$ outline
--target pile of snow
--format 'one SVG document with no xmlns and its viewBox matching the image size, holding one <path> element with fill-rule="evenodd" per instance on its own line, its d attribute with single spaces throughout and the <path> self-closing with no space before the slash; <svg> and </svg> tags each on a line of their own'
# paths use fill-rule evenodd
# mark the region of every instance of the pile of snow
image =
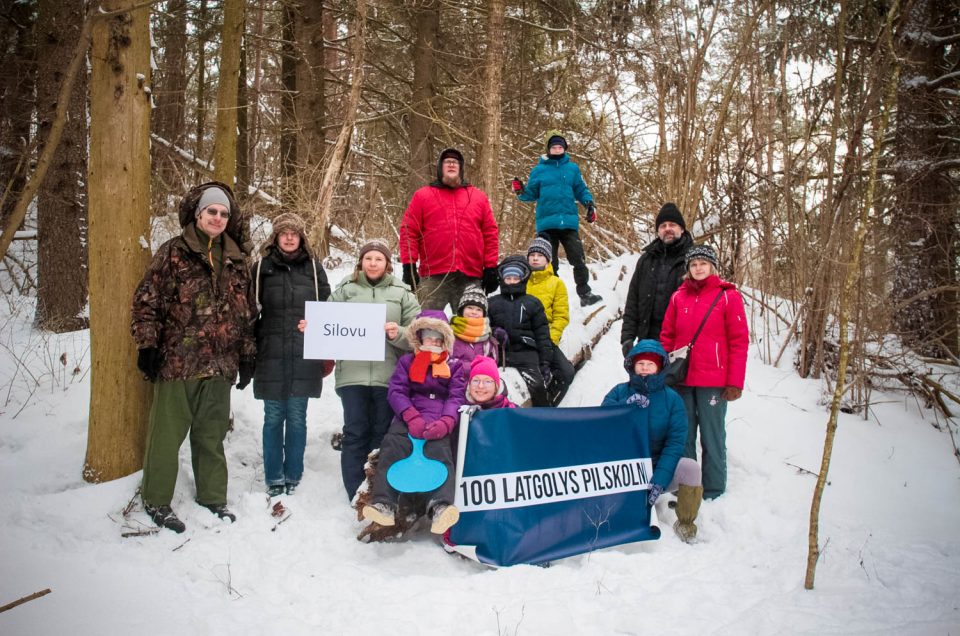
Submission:
<svg viewBox="0 0 960 636">
<path fill-rule="evenodd" d="M 550 568 L 523 566 L 493 570 L 445 553 L 427 531 L 387 544 L 362 544 L 354 538 L 361 527 L 342 487 L 338 455 L 327 441 L 341 427 L 342 411 L 331 382 L 310 406 L 305 478 L 295 496 L 282 498 L 292 515 L 281 525 L 272 517 L 264 494 L 261 449 L 262 406 L 249 389 L 234 394 L 235 429 L 226 442 L 230 471 L 230 506 L 239 515 L 236 524 L 222 522 L 194 504 L 188 445 L 184 445 L 174 505 L 188 531 L 123 538 L 120 534 L 153 527 L 139 507 L 126 521 L 121 513 L 137 489 L 140 474 L 97 486 L 80 479 L 86 441 L 89 382 L 88 332 L 54 336 L 33 331 L 29 302 L 0 316 L 0 467 L 1 605 L 48 587 L 52 593 L 0 614 L 1 634 L 371 634 L 394 633 L 535 634 L 744 633 L 947 634 L 960 632 L 960 539 L 960 470 L 948 434 L 933 427 L 931 414 L 899 394 L 877 401 L 868 419 L 842 414 L 820 522 L 821 558 L 814 592 L 803 590 L 811 493 L 819 466 L 827 413 L 819 405 L 821 384 L 763 364 L 751 349 L 746 391 L 728 410 L 728 493 L 701 507 L 699 542 L 686 546 L 667 529 L 660 540 L 613 548 L 557 562 Z M 580 372 L 563 406 L 596 406 L 610 387 L 624 380 L 617 322 Z M 623 263 L 631 275 L 635 256 L 593 267 L 605 307 L 584 327 L 589 311 L 571 302 L 572 322 L 562 345 L 569 355 L 590 338 L 592 326 L 616 317 L 629 279 L 616 282 Z M 664 505 L 658 513 L 665 527 L 675 516 Z M 350 270 L 347 266 L 329 276 L 334 285 Z M 560 274 L 573 290 L 572 272 L 566 265 Z"/>
</svg>

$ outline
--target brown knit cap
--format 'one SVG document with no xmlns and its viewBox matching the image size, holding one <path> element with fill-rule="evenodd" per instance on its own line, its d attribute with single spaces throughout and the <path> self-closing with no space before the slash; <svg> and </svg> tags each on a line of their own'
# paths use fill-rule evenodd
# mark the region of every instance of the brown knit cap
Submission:
<svg viewBox="0 0 960 636">
<path fill-rule="evenodd" d="M 287 231 L 293 231 L 298 233 L 301 239 L 301 247 L 307 254 L 314 255 L 307 241 L 306 230 L 306 224 L 303 218 L 292 212 L 287 212 L 277 215 L 272 221 L 272 233 L 269 239 L 264 243 L 261 252 L 266 253 L 271 246 L 277 245 L 277 239 L 282 232 Z"/>
<path fill-rule="evenodd" d="M 377 251 L 381 252 L 389 263 L 392 259 L 392 252 L 388 245 L 383 240 L 377 239 L 372 239 L 362 246 L 359 253 L 359 261 L 363 259 L 364 255 L 371 251 Z"/>
</svg>

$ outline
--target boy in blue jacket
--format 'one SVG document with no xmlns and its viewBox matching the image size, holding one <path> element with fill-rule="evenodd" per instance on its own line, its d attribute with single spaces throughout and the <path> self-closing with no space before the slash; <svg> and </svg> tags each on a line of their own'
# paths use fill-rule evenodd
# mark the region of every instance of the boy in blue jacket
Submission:
<svg viewBox="0 0 960 636">
<path fill-rule="evenodd" d="M 536 202 L 536 231 L 549 236 L 554 258 L 554 270 L 559 276 L 558 249 L 561 243 L 574 270 L 576 289 L 582 306 L 589 306 L 603 299 L 591 291 L 582 242 L 579 235 L 579 219 L 577 201 L 586 207 L 586 219 L 588 223 L 596 222 L 597 215 L 593 198 L 581 175 L 579 167 L 567 155 L 567 140 L 557 131 L 550 131 L 547 135 L 547 154 L 542 156 L 531 172 L 526 187 L 520 179 L 514 178 L 512 188 L 520 201 Z"/>
<path fill-rule="evenodd" d="M 651 457 L 654 469 L 647 501 L 652 507 L 663 491 L 678 491 L 675 530 L 684 541 L 689 542 L 695 538 L 697 530 L 695 520 L 702 500 L 701 469 L 694 460 L 683 457 L 687 433 L 687 422 L 683 400 L 676 391 L 666 386 L 664 370 L 667 360 L 666 352 L 657 340 L 645 339 L 637 343 L 629 352 L 623 364 L 630 377 L 629 381 L 615 386 L 604 398 L 601 406 L 634 404 L 647 414 Z"/>
</svg>

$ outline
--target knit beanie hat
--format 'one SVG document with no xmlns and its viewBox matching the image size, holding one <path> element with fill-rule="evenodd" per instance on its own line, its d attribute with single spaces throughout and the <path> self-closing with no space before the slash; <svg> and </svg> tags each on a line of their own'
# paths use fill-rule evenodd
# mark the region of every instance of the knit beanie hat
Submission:
<svg viewBox="0 0 960 636">
<path fill-rule="evenodd" d="M 487 376 L 493 379 L 498 393 L 501 387 L 500 378 L 496 362 L 492 359 L 486 356 L 479 355 L 472 360 L 469 373 L 469 379 L 472 380 L 475 376 L 480 375 Z"/>
<path fill-rule="evenodd" d="M 553 133 L 548 135 L 547 146 L 547 153 L 549 153 L 551 146 L 558 144 L 562 145 L 562 146 L 566 152 L 568 146 L 567 142 L 563 136 L 554 131 L 551 132 Z"/>
<path fill-rule="evenodd" d="M 510 263 L 505 266 L 501 268 L 500 272 L 501 280 L 511 276 L 515 276 L 523 280 L 525 272 L 519 265 L 515 263 Z"/>
<path fill-rule="evenodd" d="M 547 262 L 552 262 L 552 250 L 550 242 L 546 239 L 538 235 L 533 239 L 529 245 L 527 253 L 528 258 L 531 253 L 540 253 L 546 257 Z"/>
<path fill-rule="evenodd" d="M 485 316 L 488 314 L 488 303 L 487 298 L 482 288 L 476 284 L 467 285 L 457 305 L 457 314 L 462 315 L 462 310 L 468 305 L 473 305 L 481 308 Z"/>
<path fill-rule="evenodd" d="M 361 247 L 359 255 L 359 260 L 362 260 L 367 253 L 373 251 L 377 251 L 381 252 L 389 263 L 393 257 L 390 249 L 385 242 L 379 239 L 372 239 Z"/>
<path fill-rule="evenodd" d="M 646 360 L 655 363 L 657 368 L 657 373 L 661 370 L 663 363 L 663 358 L 659 353 L 651 352 L 643 352 L 634 356 L 631 362 L 631 367 L 635 366 L 636 362 L 640 360 Z"/>
<path fill-rule="evenodd" d="M 677 224 L 684 230 L 686 230 L 685 222 L 683 216 L 674 202 L 668 202 L 663 204 L 656 218 L 655 225 L 655 229 L 659 228 L 660 225 L 665 222 L 672 222 Z"/>
<path fill-rule="evenodd" d="M 219 204 L 225 206 L 229 212 L 232 212 L 230 200 L 225 191 L 218 187 L 214 186 L 205 189 L 202 194 L 198 202 L 195 210 L 195 214 L 199 215 L 205 208 L 213 204 Z"/>
<path fill-rule="evenodd" d="M 691 248 L 686 252 L 685 259 L 685 269 L 689 270 L 691 260 L 705 260 L 713 264 L 714 268 L 719 269 L 718 257 L 716 251 L 708 245 L 698 245 Z"/>
<path fill-rule="evenodd" d="M 291 212 L 287 212 L 279 215 L 273 219 L 272 224 L 274 237 L 285 231 L 293 231 L 303 236 L 305 232 L 306 223 L 299 215 Z"/>
</svg>

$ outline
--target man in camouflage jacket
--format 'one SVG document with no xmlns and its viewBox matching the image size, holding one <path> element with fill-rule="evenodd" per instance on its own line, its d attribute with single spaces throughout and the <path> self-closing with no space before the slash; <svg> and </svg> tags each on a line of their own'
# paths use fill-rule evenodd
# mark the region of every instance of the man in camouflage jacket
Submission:
<svg viewBox="0 0 960 636">
<path fill-rule="evenodd" d="M 244 388 L 252 376 L 255 356 L 253 329 L 255 314 L 249 275 L 244 259 L 248 243 L 241 229 L 240 211 L 228 186 L 212 182 L 193 189 L 181 204 L 181 235 L 162 244 L 133 295 L 131 331 L 138 347 L 138 366 L 148 380 L 155 383 L 144 462 L 142 494 L 145 509 L 157 525 L 181 532 L 186 528 L 170 508 L 177 476 L 179 448 L 189 431 L 197 502 L 223 519 L 236 519 L 227 508 L 227 466 L 223 443 L 230 421 L 230 389 L 239 371 L 238 388 Z"/>
</svg>

